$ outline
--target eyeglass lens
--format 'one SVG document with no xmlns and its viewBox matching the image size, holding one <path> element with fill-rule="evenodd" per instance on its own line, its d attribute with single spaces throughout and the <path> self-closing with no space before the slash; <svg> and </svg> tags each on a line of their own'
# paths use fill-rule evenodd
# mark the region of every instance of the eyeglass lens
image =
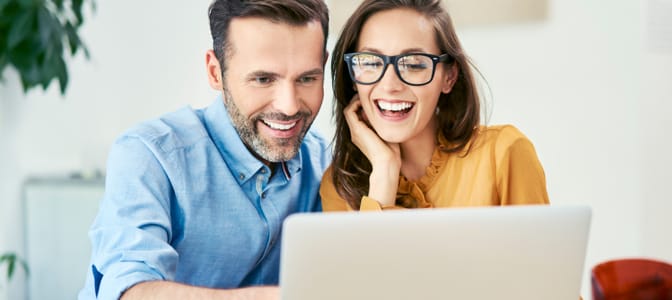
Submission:
<svg viewBox="0 0 672 300">
<path fill-rule="evenodd" d="M 398 73 L 402 80 L 410 84 L 424 84 L 429 82 L 432 78 L 434 63 L 430 57 L 422 55 L 412 54 L 398 57 L 394 65 Z M 383 57 L 371 54 L 362 53 L 352 56 L 351 63 L 351 70 L 355 80 L 363 84 L 367 84 L 376 82 L 381 78 L 386 67 Z"/>
</svg>

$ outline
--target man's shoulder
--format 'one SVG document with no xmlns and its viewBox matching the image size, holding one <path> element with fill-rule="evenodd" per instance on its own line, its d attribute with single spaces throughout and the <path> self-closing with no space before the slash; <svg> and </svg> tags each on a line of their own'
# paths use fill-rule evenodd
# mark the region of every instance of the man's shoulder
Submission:
<svg viewBox="0 0 672 300">
<path fill-rule="evenodd" d="M 317 130 L 311 129 L 306 134 L 303 140 L 301 153 L 304 158 L 304 165 L 306 162 L 306 157 L 314 167 L 321 174 L 324 170 L 330 164 L 332 155 L 330 144 L 326 138 L 320 133 Z"/>
<path fill-rule="evenodd" d="M 130 138 L 140 139 L 143 143 L 156 147 L 161 150 L 167 152 L 180 148 L 189 147 L 201 140 L 208 137 L 208 134 L 199 115 L 199 111 L 187 106 L 172 112 L 166 113 L 156 118 L 142 122 L 134 126 L 122 134 L 119 140 Z"/>
<path fill-rule="evenodd" d="M 327 148 L 329 143 L 327 139 L 321 133 L 314 129 L 310 129 L 306 134 L 303 140 L 303 144 L 310 149 L 323 149 Z"/>
</svg>

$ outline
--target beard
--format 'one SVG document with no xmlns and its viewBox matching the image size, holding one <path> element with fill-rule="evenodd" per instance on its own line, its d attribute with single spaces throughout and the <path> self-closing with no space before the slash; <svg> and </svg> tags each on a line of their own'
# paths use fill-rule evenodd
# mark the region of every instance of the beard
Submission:
<svg viewBox="0 0 672 300">
<path fill-rule="evenodd" d="M 278 112 L 263 112 L 247 117 L 241 113 L 234 101 L 232 96 L 228 90 L 224 88 L 223 95 L 223 100 L 233 125 L 241 139 L 248 149 L 256 156 L 268 162 L 282 162 L 287 161 L 296 156 L 304 138 L 314 119 L 313 114 L 307 110 L 301 110 L 296 115 L 291 116 Z M 298 134 L 288 138 L 278 138 L 268 137 L 260 135 L 257 126 L 264 120 L 287 121 L 294 121 L 303 120 L 303 122 L 298 122 L 302 127 Z"/>
</svg>

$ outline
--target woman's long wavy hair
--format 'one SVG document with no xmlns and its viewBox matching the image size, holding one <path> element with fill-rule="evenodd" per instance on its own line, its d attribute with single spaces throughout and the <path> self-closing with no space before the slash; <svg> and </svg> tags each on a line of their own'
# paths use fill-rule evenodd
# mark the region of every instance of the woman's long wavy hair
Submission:
<svg viewBox="0 0 672 300">
<path fill-rule="evenodd" d="M 336 128 L 332 179 L 338 194 L 346 200 L 352 208 L 359 209 L 361 197 L 368 194 L 369 182 L 372 166 L 366 157 L 351 140 L 351 133 L 344 116 L 343 111 L 356 93 L 345 62 L 343 58 L 344 53 L 355 52 L 361 29 L 368 18 L 377 12 L 398 8 L 406 8 L 414 10 L 425 16 L 433 24 L 436 42 L 441 52 L 449 54 L 457 65 L 458 78 L 450 93 L 441 95 L 437 105 L 438 109 L 437 119 L 440 132 L 451 145 L 442 151 L 457 152 L 465 148 L 474 134 L 480 121 L 480 102 L 476 83 L 471 68 L 472 64 L 464 52 L 456 34 L 450 16 L 441 4 L 441 0 L 364 0 L 347 21 L 333 51 L 331 64 L 333 88 L 335 98 L 334 109 Z"/>
</svg>

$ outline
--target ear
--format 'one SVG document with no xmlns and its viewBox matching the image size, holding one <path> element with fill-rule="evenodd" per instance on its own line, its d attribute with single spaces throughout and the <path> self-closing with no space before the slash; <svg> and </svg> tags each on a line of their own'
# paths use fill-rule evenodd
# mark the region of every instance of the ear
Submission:
<svg viewBox="0 0 672 300">
<path fill-rule="evenodd" d="M 212 88 L 218 91 L 222 91 L 224 86 L 222 76 L 221 68 L 218 60 L 217 59 L 213 50 L 208 50 L 206 53 L 206 68 L 209 84 Z"/>
<path fill-rule="evenodd" d="M 454 85 L 457 80 L 458 76 L 458 68 L 456 63 L 453 63 L 447 70 L 444 79 L 442 89 L 442 93 L 447 94 L 451 92 Z"/>
</svg>

